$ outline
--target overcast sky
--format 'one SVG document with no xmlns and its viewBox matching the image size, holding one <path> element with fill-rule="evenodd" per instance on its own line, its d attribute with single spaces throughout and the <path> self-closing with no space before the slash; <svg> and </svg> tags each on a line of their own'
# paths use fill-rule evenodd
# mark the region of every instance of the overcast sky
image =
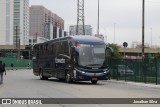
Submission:
<svg viewBox="0 0 160 107">
<path fill-rule="evenodd" d="M 129 46 L 133 41 L 141 42 L 142 40 L 142 29 L 141 31 L 142 25 L 142 0 L 99 0 L 100 2 L 100 34 L 103 34 L 105 37 L 105 41 L 112 43 L 114 42 L 114 23 L 115 25 L 115 43 L 116 43 L 122 46 L 123 42 L 128 42 Z M 77 14 L 77 0 L 30 0 L 30 5 L 42 5 L 44 6 L 64 19 L 65 23 L 65 30 L 69 30 L 69 25 L 74 25 L 76 24 Z M 152 36 L 152 45 L 156 45 L 157 43 L 160 47 L 160 0 L 145 0 L 145 42 L 151 44 L 151 34 Z M 97 31 L 97 8 L 98 0 L 85 0 L 85 24 L 90 24 L 93 28 L 94 35 Z"/>
</svg>

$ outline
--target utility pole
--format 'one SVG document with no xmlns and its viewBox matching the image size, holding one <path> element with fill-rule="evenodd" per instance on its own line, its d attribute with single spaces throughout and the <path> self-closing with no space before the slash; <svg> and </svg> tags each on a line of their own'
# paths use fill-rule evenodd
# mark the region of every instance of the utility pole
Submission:
<svg viewBox="0 0 160 107">
<path fill-rule="evenodd" d="M 98 18 L 97 31 L 97 36 L 99 36 L 99 0 L 98 1 Z"/>
<path fill-rule="evenodd" d="M 85 35 L 85 29 L 84 25 L 85 27 L 84 20 L 84 0 L 77 0 L 77 24 L 76 31 L 76 35 L 80 35 L 81 34 L 79 28 L 82 27 L 82 35 Z"/>
<path fill-rule="evenodd" d="M 145 0 L 143 0 L 142 7 L 142 57 L 144 60 L 145 55 L 144 57 L 144 33 L 145 27 L 144 29 L 145 23 Z"/>
<path fill-rule="evenodd" d="M 30 55 L 32 48 L 33 45 L 29 46 L 29 58 L 28 69 L 30 66 Z"/>
<path fill-rule="evenodd" d="M 18 36 L 19 34 L 19 29 L 17 25 L 16 27 L 16 47 L 17 57 L 17 61 L 20 57 L 20 37 Z"/>
<path fill-rule="evenodd" d="M 20 38 L 19 36 L 18 45 L 18 59 L 20 59 Z"/>
<path fill-rule="evenodd" d="M 38 33 L 36 31 L 36 42 L 37 44 L 37 39 Z"/>
<path fill-rule="evenodd" d="M 151 49 L 152 47 L 152 27 L 151 29 Z"/>
<path fill-rule="evenodd" d="M 115 32 L 116 28 L 116 23 L 114 23 L 114 38 L 113 43 L 115 43 L 115 34 L 116 30 Z"/>
<path fill-rule="evenodd" d="M 18 26 L 16 26 L 16 52 L 18 49 L 18 43 L 17 45 L 18 41 Z"/>
</svg>

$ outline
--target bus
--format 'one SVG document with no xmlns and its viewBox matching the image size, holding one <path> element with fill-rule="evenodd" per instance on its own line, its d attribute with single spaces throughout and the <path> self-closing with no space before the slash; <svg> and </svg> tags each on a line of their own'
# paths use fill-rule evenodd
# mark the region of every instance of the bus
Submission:
<svg viewBox="0 0 160 107">
<path fill-rule="evenodd" d="M 109 67 L 108 69 L 108 64 L 105 63 L 107 59 L 107 56 L 111 55 L 113 52 L 111 48 L 107 47 L 103 40 L 99 38 L 91 36 L 69 36 L 67 37 L 59 38 L 42 43 L 36 44 L 34 45 L 33 50 L 33 74 L 40 77 L 40 79 L 44 80 L 50 78 L 50 77 L 54 77 L 60 80 L 64 80 L 68 83 L 70 83 L 74 81 L 91 81 L 91 83 L 96 84 L 98 80 L 106 80 L 110 78 Z"/>
</svg>

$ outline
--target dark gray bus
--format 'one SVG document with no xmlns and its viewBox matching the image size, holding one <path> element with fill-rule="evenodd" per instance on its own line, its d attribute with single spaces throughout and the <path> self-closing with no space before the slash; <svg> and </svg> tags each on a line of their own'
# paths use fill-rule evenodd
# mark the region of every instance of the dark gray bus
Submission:
<svg viewBox="0 0 160 107">
<path fill-rule="evenodd" d="M 90 81 L 94 84 L 96 84 L 98 80 L 107 80 L 109 77 L 109 71 L 108 67 L 105 62 L 107 58 L 106 56 L 110 54 L 112 51 L 112 49 L 106 46 L 103 40 L 100 39 L 96 37 L 88 36 L 69 36 L 71 37 L 67 37 L 55 39 L 47 42 L 34 45 L 33 52 L 33 71 L 34 75 L 39 76 L 40 76 L 40 79 L 47 79 L 51 77 L 55 77 L 61 80 L 65 80 L 69 83 L 73 81 Z"/>
</svg>

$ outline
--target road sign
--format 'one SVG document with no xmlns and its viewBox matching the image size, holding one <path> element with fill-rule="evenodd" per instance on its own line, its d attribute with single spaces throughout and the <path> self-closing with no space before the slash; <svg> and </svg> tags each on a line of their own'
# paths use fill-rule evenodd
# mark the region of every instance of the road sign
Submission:
<svg viewBox="0 0 160 107">
<path fill-rule="evenodd" d="M 125 41 L 123 44 L 124 47 L 127 47 L 128 45 L 127 41 L 126 43 Z"/>
</svg>

